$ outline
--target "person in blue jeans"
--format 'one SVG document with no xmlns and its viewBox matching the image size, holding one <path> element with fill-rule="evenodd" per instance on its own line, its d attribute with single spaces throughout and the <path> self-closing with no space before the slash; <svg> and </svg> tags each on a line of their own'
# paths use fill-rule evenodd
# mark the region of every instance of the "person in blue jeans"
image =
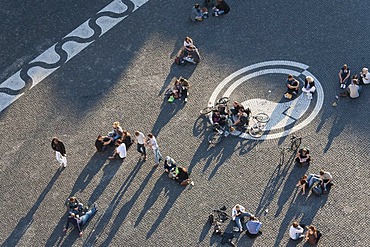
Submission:
<svg viewBox="0 0 370 247">
<path fill-rule="evenodd" d="M 241 218 L 242 219 L 245 217 L 250 217 L 254 215 L 250 214 L 252 213 L 246 212 L 244 207 L 238 204 L 237 204 L 233 207 L 232 212 L 232 218 L 235 222 L 237 226 L 238 227 L 240 232 L 244 231 L 243 230 L 241 222 Z"/>
<path fill-rule="evenodd" d="M 95 202 L 93 207 L 94 208 L 92 208 L 82 216 L 81 217 L 77 214 L 71 213 L 68 218 L 66 227 L 62 230 L 65 232 L 67 231 L 70 223 L 77 227 L 77 228 L 79 232 L 79 236 L 82 237 L 83 233 L 82 228 L 87 222 L 91 216 L 92 216 L 96 213 L 97 209 L 97 205 Z"/>
</svg>

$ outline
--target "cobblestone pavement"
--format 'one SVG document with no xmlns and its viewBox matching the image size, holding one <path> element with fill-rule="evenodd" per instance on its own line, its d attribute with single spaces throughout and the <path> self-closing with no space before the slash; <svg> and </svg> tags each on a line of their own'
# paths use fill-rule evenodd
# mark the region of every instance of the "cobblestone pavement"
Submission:
<svg viewBox="0 0 370 247">
<path fill-rule="evenodd" d="M 369 140 L 370 125 L 368 120 L 370 87 L 365 85 L 358 99 L 341 98 L 336 107 L 331 106 L 339 89 L 337 74 L 344 62 L 356 73 L 369 64 L 367 42 L 369 17 L 362 1 L 228 1 L 232 11 L 226 16 L 206 19 L 199 24 L 187 20 L 192 1 L 172 1 L 150 0 L 135 11 L 134 1 L 124 0 L 130 14 L 123 20 L 31 89 L 0 113 L 1 139 L 0 149 L 1 221 L 0 243 L 5 246 L 221 246 L 220 236 L 212 236 L 212 230 L 206 219 L 213 209 L 226 205 L 228 213 L 237 202 L 243 205 L 251 212 L 261 217 L 263 234 L 252 240 L 244 234 L 236 234 L 234 241 L 239 246 L 304 246 L 304 242 L 289 241 L 288 229 L 293 220 L 315 225 L 323 233 L 319 246 L 369 246 L 367 204 L 369 191 L 364 182 L 368 180 Z M 82 1 L 38 1 L 18 7 L 8 1 L 2 1 L 2 43 L 0 81 L 3 82 L 106 6 L 111 1 L 93 1 L 87 5 Z M 268 134 L 284 133 L 278 137 L 255 140 L 229 136 L 212 148 L 205 139 L 211 131 L 207 119 L 199 116 L 199 110 L 207 105 L 218 85 L 234 72 L 267 61 L 289 61 L 308 65 L 307 69 L 297 70 L 287 64 L 252 70 L 251 74 L 264 69 L 260 75 L 246 79 L 232 91 L 223 88 L 215 97 L 230 93 L 231 99 L 243 102 L 272 116 Z M 117 119 L 131 134 L 136 130 L 156 134 L 163 156 L 169 155 L 191 171 L 195 186 L 181 187 L 162 173 L 161 167 L 155 168 L 153 154 L 149 153 L 147 161 L 143 163 L 133 145 L 128 151 L 127 159 L 123 163 L 107 160 L 112 149 L 103 154 L 95 153 L 94 142 L 97 135 L 107 133 Z M 99 203 L 99 210 L 85 228 L 83 237 L 79 238 L 76 230 L 61 234 L 66 221 L 64 201 L 69 195 L 77 195 L 85 204 Z M 316 77 L 322 87 L 311 102 L 304 95 L 289 108 L 282 99 L 288 70 L 294 70 L 301 81 L 307 71 Z M 328 195 L 319 197 L 312 195 L 302 196 L 294 186 L 304 173 L 317 173 L 322 167 L 331 172 L 336 183 Z M 293 152 L 287 152 L 284 164 L 278 167 L 281 148 L 288 145 L 292 132 L 302 137 L 302 145 L 310 148 L 314 160 L 309 167 L 298 167 L 292 163 Z M 203 59 L 199 65 L 176 66 L 172 61 L 185 36 L 192 36 Z M 189 102 L 166 103 L 163 95 L 173 77 L 188 77 L 191 84 Z M 69 165 L 61 171 L 50 146 L 52 136 L 58 136 L 66 146 Z M 308 118 L 320 101 L 322 105 L 313 119 Z M 224 229 L 231 231 L 233 225 L 229 220 L 222 224 Z M 245 73 L 232 81 L 241 79 Z"/>
</svg>

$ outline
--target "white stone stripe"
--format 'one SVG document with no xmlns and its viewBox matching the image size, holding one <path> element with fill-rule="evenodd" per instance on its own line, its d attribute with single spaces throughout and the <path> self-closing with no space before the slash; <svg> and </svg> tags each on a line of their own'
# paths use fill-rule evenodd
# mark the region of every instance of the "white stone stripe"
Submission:
<svg viewBox="0 0 370 247">
<path fill-rule="evenodd" d="M 33 83 L 30 88 L 35 86 L 60 67 L 48 69 L 37 66 L 28 70 L 27 73 L 32 79 Z M 63 44 L 62 49 L 67 52 L 68 56 L 66 62 L 75 56 L 92 43 L 93 41 L 86 43 L 81 43 L 74 41 L 70 41 Z M 122 17 L 116 18 L 105 16 L 100 17 L 96 20 L 96 24 L 100 26 L 102 30 L 101 36 L 112 28 L 128 16 L 128 15 Z M 20 77 L 20 70 L 0 84 L 0 88 L 8 88 L 14 90 L 20 90 L 25 86 L 25 82 Z M 55 51 L 55 44 L 33 60 L 30 62 L 44 62 L 50 64 L 57 62 L 60 58 L 58 54 Z M 88 25 L 88 20 L 64 37 L 65 38 L 73 36 L 83 38 L 87 38 L 92 36 L 94 32 Z M 129 8 L 120 0 L 114 0 L 97 13 L 101 13 L 107 11 L 119 14 L 124 13 Z M 19 95 L 9 95 L 4 93 L 0 93 L 0 112 L 2 111 L 22 95 L 23 93 Z M 130 0 L 134 5 L 134 11 L 150 0 Z"/>
</svg>

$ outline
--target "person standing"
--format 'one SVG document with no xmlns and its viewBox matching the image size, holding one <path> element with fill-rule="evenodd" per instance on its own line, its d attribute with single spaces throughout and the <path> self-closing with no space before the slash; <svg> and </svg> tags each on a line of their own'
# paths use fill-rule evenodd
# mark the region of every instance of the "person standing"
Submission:
<svg viewBox="0 0 370 247">
<path fill-rule="evenodd" d="M 56 160 L 60 163 L 60 166 L 62 166 L 65 168 L 67 165 L 66 152 L 65 147 L 63 143 L 64 142 L 59 141 L 58 138 L 54 137 L 51 144 L 52 148 L 55 152 L 56 156 Z"/>
<path fill-rule="evenodd" d="M 161 160 L 162 160 L 162 156 L 159 150 L 159 147 L 157 142 L 156 139 L 152 133 L 150 133 L 147 135 L 149 139 L 148 141 L 149 141 L 148 145 L 152 148 L 154 155 L 155 162 L 155 166 L 158 166 Z"/>
<path fill-rule="evenodd" d="M 145 158 L 142 159 L 144 160 L 145 162 L 147 158 L 146 153 L 145 143 L 146 141 L 145 135 L 141 132 L 139 131 L 135 131 L 135 134 L 137 142 L 137 151 L 142 154 L 140 155 Z"/>
</svg>

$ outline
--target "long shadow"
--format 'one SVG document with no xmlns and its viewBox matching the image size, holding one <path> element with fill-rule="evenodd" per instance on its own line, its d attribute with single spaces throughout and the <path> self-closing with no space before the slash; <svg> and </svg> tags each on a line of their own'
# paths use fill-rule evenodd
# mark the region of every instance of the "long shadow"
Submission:
<svg viewBox="0 0 370 247">
<path fill-rule="evenodd" d="M 332 127 L 330 133 L 329 132 L 327 143 L 324 148 L 324 153 L 325 153 L 329 150 L 331 145 L 335 138 L 339 136 L 343 131 L 348 123 L 347 118 L 348 120 L 348 115 L 344 116 L 345 114 L 342 110 L 339 114 L 338 112 L 337 114 L 334 118 L 332 124 L 331 123 Z"/>
<path fill-rule="evenodd" d="M 121 202 L 122 198 L 126 192 L 132 182 L 140 170 L 143 163 L 140 159 L 137 164 L 128 176 L 124 182 L 119 190 L 108 205 L 108 207 L 100 218 L 96 225 L 94 232 L 92 232 L 85 242 L 84 244 L 88 246 L 94 245 L 97 240 L 105 229 L 107 225 L 112 217 L 113 213 L 118 206 Z M 108 246 L 110 242 L 113 238 L 119 229 L 122 223 L 125 219 L 140 195 L 151 178 L 156 168 L 152 168 L 142 182 L 140 186 L 135 193 L 128 202 L 125 203 L 116 216 L 111 227 L 111 229 L 107 237 L 101 245 L 102 246 Z"/>
<path fill-rule="evenodd" d="M 303 224 L 307 225 L 311 224 L 314 218 L 321 207 L 326 203 L 327 199 L 327 195 L 322 196 L 320 197 L 316 196 L 311 193 L 309 197 L 301 196 L 297 189 L 293 195 L 293 196 L 286 215 L 281 224 L 274 246 L 280 246 L 280 242 L 286 235 L 290 225 L 293 220 L 297 220 Z M 286 246 L 294 246 L 297 244 L 290 241 Z"/>
<path fill-rule="evenodd" d="M 166 99 L 164 99 L 161 106 L 161 111 L 158 116 L 155 123 L 154 124 L 151 133 L 152 133 L 156 136 L 158 135 L 161 130 L 171 119 L 173 117 L 177 114 L 178 111 L 182 109 L 185 105 L 184 101 L 179 99 L 176 99 L 173 103 L 169 103 Z"/>
<path fill-rule="evenodd" d="M 135 222 L 134 227 L 138 226 L 145 216 L 145 212 L 149 210 L 156 201 L 162 192 L 164 187 L 166 195 L 170 195 L 167 201 L 163 207 L 157 218 L 153 223 L 146 235 L 146 239 L 149 239 L 166 216 L 169 211 L 170 210 L 180 194 L 181 194 L 185 187 L 180 185 L 173 181 L 169 179 L 166 173 L 163 173 L 161 177 L 157 180 L 155 185 L 149 196 L 146 201 L 142 210 Z"/>
<path fill-rule="evenodd" d="M 78 178 L 77 178 L 73 188 L 72 188 L 70 196 L 74 196 L 78 191 L 83 192 L 84 190 L 89 184 L 93 178 L 99 171 L 103 165 L 104 165 L 111 150 L 109 147 L 105 153 L 100 153 L 96 152 L 90 159 L 81 172 Z"/>
<path fill-rule="evenodd" d="M 38 198 L 32 207 L 26 215 L 20 219 L 18 223 L 12 232 L 4 242 L 1 246 L 16 246 L 22 237 L 29 227 L 33 222 L 33 217 L 38 208 L 41 204 L 50 190 L 51 190 L 55 182 L 58 178 L 62 171 L 61 169 L 58 169 L 53 176 L 48 184 Z"/>
<path fill-rule="evenodd" d="M 286 163 L 280 166 L 278 165 L 270 177 L 269 181 L 268 181 L 266 186 L 261 197 L 259 204 L 256 211 L 256 215 L 261 215 L 265 209 L 267 209 L 269 206 L 274 197 L 277 193 L 284 182 L 286 178 L 294 159 L 294 154 L 292 154 L 289 158 Z"/>
</svg>

